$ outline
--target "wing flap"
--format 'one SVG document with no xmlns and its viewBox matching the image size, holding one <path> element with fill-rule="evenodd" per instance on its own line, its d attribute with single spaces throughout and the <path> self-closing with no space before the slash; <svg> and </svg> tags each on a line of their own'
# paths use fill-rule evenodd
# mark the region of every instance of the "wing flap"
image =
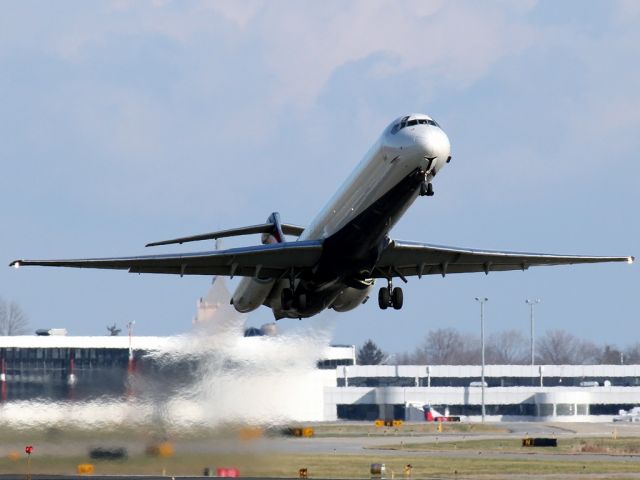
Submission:
<svg viewBox="0 0 640 480">
<path fill-rule="evenodd" d="M 373 275 L 378 278 L 386 278 L 390 276 L 403 276 L 465 273 L 519 270 L 524 270 L 534 266 L 543 266 L 566 265 L 586 263 L 621 262 L 633 263 L 634 258 L 629 256 L 615 257 L 543 254 L 469 249 L 399 241 L 392 241 L 383 252 Z"/>
<path fill-rule="evenodd" d="M 291 268 L 296 269 L 310 268 L 316 264 L 320 257 L 322 246 L 321 241 L 301 241 L 230 249 L 217 251 L 183 254 L 154 255 L 130 257 L 56 260 L 16 260 L 9 265 L 16 267 L 35 265 L 39 266 L 128 270 L 133 273 L 159 273 L 189 275 L 258 276 L 263 278 L 279 276 Z"/>
</svg>

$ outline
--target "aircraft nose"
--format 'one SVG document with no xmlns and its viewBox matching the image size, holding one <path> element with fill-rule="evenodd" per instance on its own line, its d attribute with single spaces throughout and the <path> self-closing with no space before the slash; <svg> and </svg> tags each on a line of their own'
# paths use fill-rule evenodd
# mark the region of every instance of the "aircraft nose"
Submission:
<svg viewBox="0 0 640 480">
<path fill-rule="evenodd" d="M 429 127 L 418 134 L 415 138 L 416 146 L 422 151 L 424 156 L 428 158 L 436 157 L 440 161 L 446 160 L 450 155 L 450 142 L 448 137 L 439 127 Z"/>
</svg>

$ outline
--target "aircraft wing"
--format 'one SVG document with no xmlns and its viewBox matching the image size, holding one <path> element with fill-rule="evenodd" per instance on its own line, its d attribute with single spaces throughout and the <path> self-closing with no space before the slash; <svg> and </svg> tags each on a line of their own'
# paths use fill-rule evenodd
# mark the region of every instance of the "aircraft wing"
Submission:
<svg viewBox="0 0 640 480">
<path fill-rule="evenodd" d="M 380 278 L 429 275 L 436 274 L 442 275 L 460 273 L 520 270 L 525 270 L 533 266 L 544 266 L 565 265 L 585 263 L 620 262 L 633 263 L 634 257 L 629 256 L 615 257 L 564 255 L 524 253 L 469 249 L 399 241 L 391 241 L 383 252 L 374 272 L 373 277 Z"/>
<path fill-rule="evenodd" d="M 322 241 L 301 241 L 272 244 L 196 253 L 155 255 L 128 257 L 60 260 L 16 260 L 9 266 L 18 267 L 31 265 L 44 266 L 127 270 L 132 273 L 154 273 L 186 275 L 259 276 L 263 278 L 280 277 L 293 268 L 295 270 L 314 266 L 318 262 L 322 249 Z"/>
</svg>

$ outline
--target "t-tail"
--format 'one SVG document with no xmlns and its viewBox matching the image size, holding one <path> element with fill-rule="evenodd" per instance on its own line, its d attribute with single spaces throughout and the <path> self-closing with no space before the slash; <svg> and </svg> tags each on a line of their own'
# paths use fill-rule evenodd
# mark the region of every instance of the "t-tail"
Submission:
<svg viewBox="0 0 640 480">
<path fill-rule="evenodd" d="M 262 244 L 277 243 L 285 243 L 285 235 L 300 236 L 304 230 L 304 227 L 290 224 L 283 224 L 280 220 L 280 216 L 278 212 L 273 212 L 268 218 L 266 223 L 225 230 L 216 231 L 203 234 L 196 235 L 149 243 L 146 247 L 173 244 L 180 244 L 190 242 L 206 240 L 215 240 L 221 238 L 248 235 L 262 233 Z"/>
</svg>

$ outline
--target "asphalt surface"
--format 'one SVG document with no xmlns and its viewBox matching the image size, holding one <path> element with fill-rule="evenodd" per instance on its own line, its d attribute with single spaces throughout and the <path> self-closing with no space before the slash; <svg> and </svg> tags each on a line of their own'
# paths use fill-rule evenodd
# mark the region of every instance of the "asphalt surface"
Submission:
<svg viewBox="0 0 640 480">
<path fill-rule="evenodd" d="M 461 452 L 411 452 L 404 450 L 395 450 L 383 449 L 384 446 L 414 443 L 460 442 L 467 440 L 502 439 L 507 438 L 520 439 L 524 437 L 584 438 L 591 437 L 611 437 L 615 431 L 618 436 L 640 436 L 640 424 L 622 423 L 610 424 L 550 424 L 534 422 L 497 423 L 508 432 L 447 433 L 437 434 L 432 433 L 407 435 L 401 433 L 373 436 L 319 436 L 308 438 L 269 436 L 248 441 L 242 441 L 235 439 L 215 439 L 179 440 L 174 443 L 176 453 L 258 453 L 303 454 L 321 454 L 407 456 L 465 456 L 478 454 L 468 450 Z M 130 455 L 144 454 L 146 443 L 137 438 L 115 440 L 106 444 L 93 444 L 82 441 L 45 439 L 37 442 L 38 455 L 85 455 L 90 447 L 124 447 Z M 497 456 L 513 455 L 517 458 L 530 458 L 531 453 L 520 454 L 490 453 Z M 627 460 L 640 461 L 640 457 L 630 456 Z M 543 455 L 536 448 L 535 456 Z M 588 458 L 589 454 L 581 454 L 581 458 Z M 603 458 L 602 453 L 592 457 Z M 619 458 L 618 454 L 606 457 Z"/>
</svg>

